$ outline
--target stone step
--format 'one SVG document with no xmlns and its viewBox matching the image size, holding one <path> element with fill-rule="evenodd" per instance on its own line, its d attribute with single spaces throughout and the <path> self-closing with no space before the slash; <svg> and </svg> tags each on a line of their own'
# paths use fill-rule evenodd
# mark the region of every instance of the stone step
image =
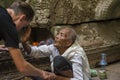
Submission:
<svg viewBox="0 0 120 80">
<path fill-rule="evenodd" d="M 91 49 L 85 49 L 87 55 L 90 65 L 90 67 L 95 67 L 99 66 L 100 59 L 101 57 L 101 53 L 106 53 L 106 57 L 108 65 L 110 63 L 112 63 L 118 61 L 120 61 L 120 44 L 115 44 L 117 45 L 110 45 L 97 48 Z"/>
</svg>

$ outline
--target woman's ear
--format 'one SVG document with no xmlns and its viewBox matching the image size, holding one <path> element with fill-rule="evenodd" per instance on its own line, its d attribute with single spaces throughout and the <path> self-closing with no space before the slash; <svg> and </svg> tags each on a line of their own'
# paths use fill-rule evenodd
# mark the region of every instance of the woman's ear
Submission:
<svg viewBox="0 0 120 80">
<path fill-rule="evenodd" d="M 68 40 L 67 42 L 67 46 L 71 46 L 73 42 L 71 41 L 73 40 Z"/>
</svg>

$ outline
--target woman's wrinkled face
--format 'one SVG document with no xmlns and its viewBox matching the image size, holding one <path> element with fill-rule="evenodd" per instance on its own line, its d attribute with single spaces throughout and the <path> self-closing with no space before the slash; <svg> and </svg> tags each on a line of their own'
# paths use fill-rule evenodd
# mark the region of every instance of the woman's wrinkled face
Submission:
<svg viewBox="0 0 120 80">
<path fill-rule="evenodd" d="M 53 44 L 57 47 L 68 47 L 68 46 L 70 39 L 68 38 L 69 36 L 69 30 L 65 28 L 63 29 L 62 29 L 59 31 L 58 32 L 55 37 L 55 44 Z"/>
</svg>

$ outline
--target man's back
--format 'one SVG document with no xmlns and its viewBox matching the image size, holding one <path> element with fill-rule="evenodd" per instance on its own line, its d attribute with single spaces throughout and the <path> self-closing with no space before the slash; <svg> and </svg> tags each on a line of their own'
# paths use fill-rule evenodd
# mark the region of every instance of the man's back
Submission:
<svg viewBox="0 0 120 80">
<path fill-rule="evenodd" d="M 13 47 L 18 48 L 18 44 L 19 42 L 18 38 L 18 34 L 16 30 L 15 24 L 13 22 L 11 17 L 8 13 L 7 10 L 2 7 L 0 7 L 0 38 L 4 40 L 5 41 L 5 45 L 8 47 Z"/>
</svg>

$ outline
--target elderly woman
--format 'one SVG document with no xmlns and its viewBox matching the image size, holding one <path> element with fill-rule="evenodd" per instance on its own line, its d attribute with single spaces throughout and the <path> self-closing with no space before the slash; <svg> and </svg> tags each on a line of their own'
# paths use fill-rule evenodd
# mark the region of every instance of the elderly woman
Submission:
<svg viewBox="0 0 120 80">
<path fill-rule="evenodd" d="M 80 46 L 77 42 L 77 35 L 74 29 L 73 29 L 69 26 L 64 26 L 66 27 L 62 27 L 58 32 L 55 37 L 55 40 L 53 44 L 49 45 L 43 45 L 38 47 L 36 46 L 30 46 L 24 42 L 26 42 L 27 41 L 23 41 L 23 45 L 25 49 L 28 53 L 30 56 L 34 56 L 34 57 L 38 58 L 42 55 L 41 54 L 46 56 L 50 56 L 51 66 L 51 70 L 54 72 L 53 62 L 55 57 L 58 56 L 62 56 L 64 57 L 72 63 L 73 76 L 72 77 L 68 77 L 57 75 L 56 79 L 54 80 L 88 80 L 90 79 L 89 66 L 87 57 L 82 47 L 80 47 Z"/>
</svg>

